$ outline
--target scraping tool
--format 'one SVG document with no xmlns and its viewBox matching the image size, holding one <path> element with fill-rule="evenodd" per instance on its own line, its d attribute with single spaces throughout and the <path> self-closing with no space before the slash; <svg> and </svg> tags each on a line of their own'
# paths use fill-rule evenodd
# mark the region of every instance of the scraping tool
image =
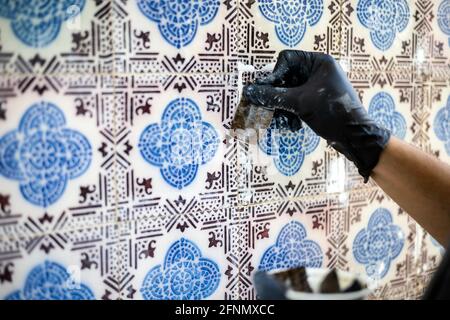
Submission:
<svg viewBox="0 0 450 320">
<path fill-rule="evenodd" d="M 266 108 L 252 104 L 243 96 L 243 83 L 242 74 L 245 72 L 254 72 L 256 71 L 254 67 L 250 65 L 246 65 L 238 63 L 238 95 L 241 97 L 231 125 L 231 130 L 236 130 L 238 129 L 243 130 L 252 129 L 256 131 L 261 130 L 266 130 L 270 126 L 273 119 L 275 118 L 275 124 L 277 129 L 288 129 L 292 131 L 297 131 L 302 127 L 300 119 L 292 114 L 281 110 L 276 110 L 273 108 Z M 270 64 L 263 67 L 259 72 L 271 72 L 275 64 Z"/>
</svg>

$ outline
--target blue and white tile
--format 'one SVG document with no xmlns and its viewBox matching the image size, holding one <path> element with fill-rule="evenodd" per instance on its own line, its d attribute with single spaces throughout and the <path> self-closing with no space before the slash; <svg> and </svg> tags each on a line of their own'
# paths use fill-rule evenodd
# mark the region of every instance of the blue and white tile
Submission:
<svg viewBox="0 0 450 320">
<path fill-rule="evenodd" d="M 119 250 L 115 243 L 116 235 L 114 231 L 114 226 L 99 226 L 75 231 L 55 231 L 51 234 L 32 237 L 25 239 L 12 239 L 0 242 L 0 262 L 3 278 L 0 284 L 0 299 L 41 300 L 80 300 L 103 299 L 119 297 L 120 292 L 114 283 L 117 280 L 115 266 L 119 258 Z"/>
<path fill-rule="evenodd" d="M 434 26 L 433 24 L 434 29 L 439 31 L 441 32 L 435 36 L 439 38 L 440 39 L 447 38 L 449 46 L 450 46 L 450 21 L 449 17 L 450 13 L 450 2 L 447 0 L 440 0 L 435 6 L 437 14 L 435 16 L 438 18 L 434 21 L 437 25 L 437 29 L 435 24 Z"/>
<path fill-rule="evenodd" d="M 446 163 L 450 163 L 450 86 L 442 86 L 431 83 L 424 86 L 424 97 L 428 103 L 425 105 L 430 108 L 429 117 L 427 124 L 429 129 L 428 134 L 431 146 L 430 152 Z"/>
<path fill-rule="evenodd" d="M 376 123 L 390 131 L 392 135 L 402 140 L 407 141 L 411 140 L 409 129 L 412 124 L 412 120 L 410 117 L 410 113 L 412 101 L 411 97 L 407 97 L 407 93 L 402 97 L 403 90 L 387 86 L 381 89 L 369 90 L 365 91 L 362 100 L 363 104 L 369 115 Z"/>
<path fill-rule="evenodd" d="M 101 1 L 81 0 L 74 0 L 61 2 L 55 0 L 43 2 L 38 0 L 32 1 L 5 1 L 1 3 L 0 20 L 0 28 L 1 32 L 0 47 L 2 52 L 0 64 L 0 73 L 52 74 L 83 73 L 104 73 L 112 71 L 112 56 L 113 46 L 110 13 L 112 1 L 108 0 Z"/>
<path fill-rule="evenodd" d="M 315 51 L 326 52 L 338 58 L 340 51 L 340 2 L 333 0 L 318 0 L 302 2 L 298 1 L 261 0 L 257 1 L 240 2 L 239 13 L 239 61 L 244 64 L 250 64 L 260 69 L 267 64 L 275 62 L 278 52 L 285 49 L 301 49 L 307 51 Z"/>
<path fill-rule="evenodd" d="M 249 280 L 253 283 L 253 276 L 256 271 L 262 270 L 266 271 L 291 268 L 301 266 L 318 268 L 321 267 L 327 268 L 328 260 L 326 253 L 327 243 L 326 227 L 317 223 L 318 216 L 322 214 L 326 214 L 327 209 L 321 208 L 317 208 L 314 214 L 306 214 L 304 213 L 291 215 L 287 214 L 278 216 L 276 204 L 271 203 L 253 206 L 242 213 L 242 219 L 245 223 L 246 243 L 247 253 L 251 258 L 247 264 L 251 269 Z"/>
<path fill-rule="evenodd" d="M 139 75 L 119 77 L 121 83 L 116 85 L 117 107 L 117 124 L 128 142 L 127 153 L 118 151 L 121 155 L 117 191 L 121 204 L 127 203 L 135 208 L 139 207 L 144 215 L 158 214 L 159 210 L 166 214 L 180 210 L 192 210 L 197 211 L 218 209 L 233 206 L 236 190 L 230 185 L 235 173 L 229 161 L 232 146 L 226 143 L 227 125 L 230 120 L 237 99 L 232 77 L 220 75 L 173 75 Z M 120 216 L 121 220 L 129 218 Z"/>
<path fill-rule="evenodd" d="M 320 231 L 314 230 L 311 216 L 305 215 L 299 215 L 292 217 L 288 215 L 284 215 L 273 221 L 267 223 L 264 229 L 256 233 L 256 239 L 254 257 L 255 261 L 254 264 L 261 270 L 285 269 L 303 265 L 309 267 L 320 267 L 325 266 L 325 262 L 323 249 L 326 243 L 324 230 Z M 284 254 L 300 259 L 297 261 L 284 260 L 276 257 L 277 252 L 281 258 Z M 255 212 L 255 217 L 259 214 Z M 294 252 L 289 252 L 289 250 L 294 250 Z M 301 253 L 302 249 L 306 252 Z M 299 252 L 295 253 L 296 249 Z"/>
<path fill-rule="evenodd" d="M 449 60 L 450 48 L 450 22 L 449 18 L 450 10 L 450 2 L 446 0 L 440 0 L 436 1 L 429 0 L 416 3 L 415 21 L 416 25 L 415 30 L 417 34 L 416 43 L 417 41 L 417 63 L 419 70 L 425 79 L 436 81 L 447 81 L 450 74 Z"/>
<path fill-rule="evenodd" d="M 238 216 L 233 209 L 215 210 L 215 217 L 211 217 L 210 221 L 197 221 L 187 214 L 181 218 L 174 216 L 151 219 L 134 222 L 124 222 L 118 225 L 121 231 L 121 260 L 119 267 L 121 278 L 130 279 L 127 283 L 128 289 L 122 291 L 122 298 L 129 299 L 159 300 L 164 299 L 178 300 L 183 299 L 237 299 L 240 280 L 239 276 L 240 268 L 239 261 L 236 257 L 241 247 Z M 179 226 L 185 226 L 180 228 L 174 226 L 177 220 Z M 134 296 L 129 295 L 130 290 L 135 292 Z"/>
<path fill-rule="evenodd" d="M 96 223 L 114 223 L 115 181 L 108 171 L 115 163 L 110 159 L 114 153 L 114 146 L 108 141 L 107 132 L 113 132 L 114 124 L 113 114 L 108 112 L 108 91 L 112 91 L 111 79 L 107 77 L 75 76 L 66 77 L 12 76 L 2 78 L 3 95 L 2 102 L 3 117 L 0 131 L 1 141 L 0 192 L 5 203 L 1 211 L 6 225 L 14 225 L 25 232 L 24 222 L 30 219 L 34 220 L 48 215 L 50 220 L 60 216 L 66 216 L 62 222 L 65 228 L 74 228 Z M 37 234 L 50 231 L 28 226 L 29 232 Z M 47 83 L 41 82 L 46 78 Z"/>
<path fill-rule="evenodd" d="M 366 60 L 368 64 L 375 63 L 374 67 L 388 71 L 397 66 L 397 57 L 400 63 L 402 59 L 413 59 L 414 50 L 412 40 L 415 23 L 414 22 L 414 16 L 416 9 L 415 1 L 407 0 L 385 0 L 381 1 L 363 0 L 347 1 L 343 7 L 342 42 L 342 52 L 345 57 Z"/>
<path fill-rule="evenodd" d="M 427 234 L 406 213 L 379 189 L 370 199 L 370 203 L 359 210 L 353 210 L 350 214 L 348 238 L 347 246 L 350 250 L 348 254 L 348 265 L 350 270 L 368 277 L 373 287 L 372 299 L 419 299 L 425 285 L 420 278 L 424 272 L 424 266 L 435 269 L 437 265 L 436 257 L 422 246 L 422 237 Z"/>
<path fill-rule="evenodd" d="M 223 73 L 232 72 L 236 70 L 237 36 L 237 1 L 178 1 L 174 2 L 164 1 L 139 0 L 139 1 L 118 2 L 114 4 L 116 9 L 113 14 L 114 30 L 115 72 L 139 74 L 146 73 Z"/>
<path fill-rule="evenodd" d="M 348 2 L 345 6 L 343 23 L 342 44 L 342 57 L 343 63 L 348 70 L 363 78 L 369 73 L 373 74 L 372 79 L 376 81 L 387 76 L 402 78 L 402 81 L 417 82 L 440 79 L 444 81 L 448 78 L 449 72 L 447 39 L 443 31 L 445 22 L 445 4 L 441 7 L 439 1 L 428 0 L 416 1 L 410 0 L 394 1 L 390 0 L 375 2 L 368 0 L 362 0 L 355 3 Z M 407 26 L 402 31 L 400 27 L 405 25 L 407 19 Z M 384 13 L 382 7 L 391 9 Z M 394 19 L 398 23 L 393 23 Z M 376 36 L 377 32 L 380 36 Z"/>
</svg>

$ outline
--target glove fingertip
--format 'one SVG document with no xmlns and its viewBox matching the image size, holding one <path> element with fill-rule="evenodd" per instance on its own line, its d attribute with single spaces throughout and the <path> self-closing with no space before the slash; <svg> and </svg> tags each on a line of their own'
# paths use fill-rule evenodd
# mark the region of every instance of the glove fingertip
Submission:
<svg viewBox="0 0 450 320">
<path fill-rule="evenodd" d="M 269 77 L 259 78 L 255 80 L 255 84 L 260 85 L 270 85 L 274 84 L 275 81 L 274 80 L 272 77 L 268 76 Z"/>
<path fill-rule="evenodd" d="M 243 87 L 243 89 L 242 94 L 243 92 L 244 97 L 251 101 L 252 101 L 252 99 L 256 89 L 254 84 L 250 84 Z"/>
<path fill-rule="evenodd" d="M 243 88 L 243 96 L 251 103 L 258 106 L 264 106 L 265 102 L 263 92 L 261 92 L 261 90 L 260 85 L 255 84 L 251 84 L 246 86 Z"/>
</svg>

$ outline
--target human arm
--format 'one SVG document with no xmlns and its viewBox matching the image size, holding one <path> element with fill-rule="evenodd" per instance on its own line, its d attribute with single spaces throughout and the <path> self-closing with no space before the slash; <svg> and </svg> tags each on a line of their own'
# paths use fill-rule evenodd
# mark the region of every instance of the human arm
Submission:
<svg viewBox="0 0 450 320">
<path fill-rule="evenodd" d="M 450 233 L 450 188 L 449 167 L 421 151 L 391 136 L 390 132 L 371 119 L 360 102 L 357 94 L 339 65 L 332 57 L 323 54 L 291 50 L 287 50 L 280 53 L 275 69 L 268 77 L 257 80 L 256 84 L 244 87 L 244 94 L 249 101 L 256 105 L 277 110 L 284 110 L 300 118 L 317 134 L 328 141 L 328 143 L 354 163 L 365 180 L 372 176 L 379 186 L 427 230 L 434 237 L 444 245 Z"/>
<path fill-rule="evenodd" d="M 411 216 L 440 243 L 445 245 L 449 239 L 450 231 L 450 166 L 429 155 L 417 148 L 402 141 L 395 137 L 391 137 L 372 172 L 371 176 L 380 187 L 402 208 Z"/>
</svg>

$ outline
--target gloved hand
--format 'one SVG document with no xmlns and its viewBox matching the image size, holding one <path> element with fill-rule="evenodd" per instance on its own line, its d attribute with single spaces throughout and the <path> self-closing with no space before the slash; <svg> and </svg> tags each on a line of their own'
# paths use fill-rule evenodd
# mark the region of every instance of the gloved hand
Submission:
<svg viewBox="0 0 450 320">
<path fill-rule="evenodd" d="M 280 53 L 274 71 L 268 76 L 258 80 L 253 84 L 245 87 L 243 93 L 250 102 L 261 107 L 287 111 L 303 120 L 316 134 L 327 140 L 330 145 L 345 156 L 356 165 L 360 173 L 367 181 L 390 137 L 390 132 L 376 124 L 368 115 L 361 103 L 355 91 L 337 62 L 330 56 L 325 54 L 291 50 L 285 50 Z"/>
</svg>

